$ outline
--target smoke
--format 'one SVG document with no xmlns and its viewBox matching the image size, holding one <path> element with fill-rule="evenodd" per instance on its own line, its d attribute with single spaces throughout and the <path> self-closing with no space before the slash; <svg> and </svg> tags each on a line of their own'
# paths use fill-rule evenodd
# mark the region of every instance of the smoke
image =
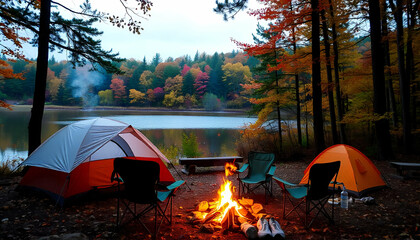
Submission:
<svg viewBox="0 0 420 240">
<path fill-rule="evenodd" d="M 91 67 L 89 64 L 85 66 L 76 68 L 75 73 L 75 77 L 72 82 L 73 92 L 73 97 L 81 97 L 83 100 L 83 108 L 91 108 L 98 105 L 99 101 L 99 96 L 95 93 L 94 88 L 102 84 L 104 76 L 98 72 L 90 71 Z"/>
</svg>

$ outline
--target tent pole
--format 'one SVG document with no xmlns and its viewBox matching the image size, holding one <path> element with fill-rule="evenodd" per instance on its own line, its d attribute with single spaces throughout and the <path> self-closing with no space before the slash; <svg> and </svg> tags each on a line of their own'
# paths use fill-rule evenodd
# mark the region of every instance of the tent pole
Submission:
<svg viewBox="0 0 420 240">
<path fill-rule="evenodd" d="M 66 186 L 69 182 L 70 177 L 70 173 L 69 172 L 66 178 L 66 181 L 65 181 L 61 190 L 58 198 L 57 199 L 55 206 L 56 207 L 58 205 L 60 198 L 63 194 L 64 190 Z M 64 196 L 63 198 L 63 206 L 64 204 Z"/>
<path fill-rule="evenodd" d="M 171 161 L 169 159 L 169 163 L 181 179 L 184 180 L 186 185 L 189 189 L 191 192 L 191 189 L 187 182 L 188 181 L 185 181 L 181 175 L 177 170 Z"/>
</svg>

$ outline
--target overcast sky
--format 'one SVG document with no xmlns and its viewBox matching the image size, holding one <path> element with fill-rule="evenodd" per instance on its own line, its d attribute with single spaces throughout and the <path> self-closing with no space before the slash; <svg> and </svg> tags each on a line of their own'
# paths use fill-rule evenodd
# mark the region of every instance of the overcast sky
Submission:
<svg viewBox="0 0 420 240">
<path fill-rule="evenodd" d="M 120 57 L 142 60 L 144 55 L 149 63 L 156 53 L 160 53 L 162 60 L 166 60 L 169 56 L 175 58 L 188 54 L 193 58 L 197 50 L 201 53 L 205 52 L 209 54 L 225 52 L 230 52 L 238 49 L 235 44 L 231 41 L 231 38 L 245 42 L 252 43 L 252 33 L 255 33 L 257 22 L 256 18 L 248 15 L 247 10 L 259 8 L 255 0 L 250 0 L 247 9 L 238 13 L 234 19 L 226 22 L 221 14 L 217 14 L 212 10 L 215 6 L 215 0 L 153 0 L 153 6 L 150 12 L 151 17 L 142 21 L 143 30 L 139 36 L 131 33 L 126 29 L 120 29 L 108 24 L 101 24 L 96 26 L 101 30 L 105 32 L 102 37 L 102 45 L 105 50 L 113 50 L 120 53 Z M 100 10 L 107 11 L 121 15 L 122 10 L 118 0 L 91 0 L 92 5 Z M 61 0 L 62 3 L 73 8 L 79 6 L 82 0 Z M 52 53 L 56 59 L 60 60 L 65 59 L 65 56 Z M 34 50 L 29 57 L 37 57 Z"/>
</svg>

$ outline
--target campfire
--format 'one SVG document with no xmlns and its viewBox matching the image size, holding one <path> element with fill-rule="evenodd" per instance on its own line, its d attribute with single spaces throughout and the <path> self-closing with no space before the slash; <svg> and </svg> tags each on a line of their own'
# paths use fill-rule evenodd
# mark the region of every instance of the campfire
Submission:
<svg viewBox="0 0 420 240">
<path fill-rule="evenodd" d="M 227 178 L 235 173 L 236 167 L 233 163 L 227 163 L 225 166 L 225 176 L 223 180 L 223 183 L 218 191 L 218 197 L 213 201 L 201 201 L 192 213 L 193 214 L 190 218 L 193 224 L 201 224 L 202 229 L 207 232 L 213 232 L 218 229 L 224 231 L 235 230 L 239 229 L 241 223 L 245 222 L 254 223 L 261 217 L 261 214 L 265 215 L 264 210 L 261 204 L 255 202 L 251 199 L 244 198 L 240 199 L 236 199 L 234 196 L 235 188 L 229 179 Z"/>
</svg>

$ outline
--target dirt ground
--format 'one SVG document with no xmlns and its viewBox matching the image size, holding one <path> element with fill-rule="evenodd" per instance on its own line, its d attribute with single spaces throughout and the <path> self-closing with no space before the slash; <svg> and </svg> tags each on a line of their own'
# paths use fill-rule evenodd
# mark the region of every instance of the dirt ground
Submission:
<svg viewBox="0 0 420 240">
<path fill-rule="evenodd" d="M 286 239 L 420 239 L 420 186 L 418 178 L 405 180 L 397 176 L 396 170 L 387 162 L 374 162 L 388 184 L 388 188 L 366 195 L 375 198 L 376 205 L 368 205 L 361 203 L 351 203 L 348 210 L 339 209 L 336 213 L 336 223 L 331 226 L 323 216 L 316 219 L 311 228 L 305 229 L 302 220 L 295 214 L 290 215 L 286 219 L 282 219 L 282 198 L 280 188 L 274 183 L 274 196 L 270 198 L 268 204 L 264 205 L 264 189 L 257 190 L 255 195 L 248 195 L 256 202 L 262 203 L 266 212 L 275 217 L 280 223 L 286 235 Z M 141 225 L 134 222 L 123 227 L 118 231 L 115 230 L 116 208 L 116 199 L 112 197 L 90 197 L 63 208 L 56 206 L 54 202 L 43 195 L 31 193 L 23 193 L 14 191 L 19 181 L 18 177 L 8 181 L 0 187 L 0 239 L 38 239 L 49 235 L 51 239 L 60 239 L 64 234 L 75 233 L 82 233 L 90 239 L 149 239 L 150 237 Z M 198 168 L 196 174 L 187 176 L 181 173 L 191 189 L 184 184 L 178 192 L 174 200 L 173 210 L 174 216 L 172 225 L 163 224 L 157 239 L 247 239 L 238 229 L 224 233 L 218 230 L 211 233 L 205 231 L 197 224 L 191 224 L 188 219 L 189 213 L 201 200 L 212 201 L 216 196 L 224 175 L 223 168 L 214 167 L 212 168 Z M 298 182 L 302 176 L 308 162 L 277 164 L 276 175 L 291 182 Z M 230 178 L 237 187 L 238 183 L 234 176 Z M 175 171 L 171 170 L 176 179 L 180 178 Z M 151 215 L 144 220 L 151 223 Z M 176 166 L 180 173 L 181 166 Z"/>
</svg>

